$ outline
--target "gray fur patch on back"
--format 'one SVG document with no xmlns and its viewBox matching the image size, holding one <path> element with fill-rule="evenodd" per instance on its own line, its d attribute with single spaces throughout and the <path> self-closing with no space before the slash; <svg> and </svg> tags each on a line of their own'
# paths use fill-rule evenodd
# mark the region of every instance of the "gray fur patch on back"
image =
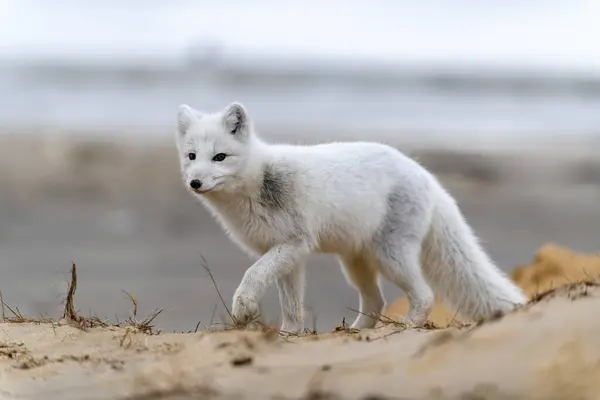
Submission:
<svg viewBox="0 0 600 400">
<path fill-rule="evenodd" d="M 260 194 L 260 204 L 267 209 L 276 210 L 282 210 L 286 208 L 290 209 L 293 208 L 292 202 L 293 200 L 293 187 L 294 177 L 292 172 L 276 170 L 272 165 L 266 165 L 263 174 L 263 179 Z"/>
<path fill-rule="evenodd" d="M 427 226 L 427 222 L 425 218 L 428 205 L 425 197 L 420 198 L 414 194 L 419 192 L 412 190 L 407 191 L 404 187 L 396 187 L 387 195 L 387 209 L 386 214 L 379 228 L 373 238 L 380 251 L 384 252 L 386 256 L 393 259 L 395 251 L 403 246 L 402 240 L 410 242 L 415 241 L 419 242 L 426 232 Z"/>
</svg>

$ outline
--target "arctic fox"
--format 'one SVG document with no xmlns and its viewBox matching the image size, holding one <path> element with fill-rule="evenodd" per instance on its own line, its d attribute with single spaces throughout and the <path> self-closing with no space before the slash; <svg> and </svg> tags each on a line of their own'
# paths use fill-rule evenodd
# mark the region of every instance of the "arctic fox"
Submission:
<svg viewBox="0 0 600 400">
<path fill-rule="evenodd" d="M 258 137 L 245 107 L 234 101 L 219 112 L 204 113 L 185 105 L 179 106 L 176 139 L 184 184 L 218 220 L 231 239 L 252 255 L 259 257 L 246 271 L 233 297 L 232 314 L 239 321 L 258 312 L 261 297 L 270 285 L 277 284 L 282 312 L 281 331 L 294 333 L 304 328 L 303 306 L 306 258 L 312 253 L 336 254 L 348 281 L 359 293 L 360 313 L 352 324 L 353 328 L 371 328 L 377 323 L 373 315 L 382 312 L 385 304 L 379 281 L 380 275 L 403 289 L 409 299 L 409 310 L 402 321 L 410 325 L 421 325 L 428 319 L 434 300 L 433 288 L 438 296 L 464 316 L 473 319 L 485 318 L 498 311 L 509 311 L 526 301 L 524 294 L 493 263 L 481 247 L 454 200 L 434 176 L 418 163 L 391 146 L 370 142 L 341 142 L 312 145 L 270 144 Z"/>
</svg>

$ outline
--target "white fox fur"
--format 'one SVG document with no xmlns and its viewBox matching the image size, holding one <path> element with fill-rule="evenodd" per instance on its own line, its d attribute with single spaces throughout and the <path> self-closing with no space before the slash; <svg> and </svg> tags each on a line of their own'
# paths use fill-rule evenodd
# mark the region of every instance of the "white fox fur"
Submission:
<svg viewBox="0 0 600 400">
<path fill-rule="evenodd" d="M 402 322 L 419 325 L 426 321 L 432 309 L 435 293 L 464 316 L 473 319 L 485 318 L 498 311 L 505 312 L 526 301 L 524 294 L 493 263 L 481 247 L 454 200 L 434 176 L 419 164 L 391 146 L 367 142 L 355 142 L 302 145 L 268 144 L 257 136 L 245 107 L 238 103 L 232 103 L 220 112 L 206 114 L 185 105 L 179 107 L 176 141 L 185 185 L 213 214 L 233 240 L 249 253 L 260 257 L 245 273 L 233 299 L 232 314 L 238 320 L 259 312 L 259 301 L 268 287 L 274 283 L 278 287 L 282 312 L 282 332 L 297 332 L 303 328 L 304 271 L 306 258 L 312 253 L 328 253 L 337 255 L 348 281 L 359 293 L 360 313 L 351 327 L 358 328 L 374 327 L 376 320 L 371 315 L 382 312 L 385 302 L 379 283 L 380 275 L 404 290 L 409 300 L 409 311 Z"/>
</svg>

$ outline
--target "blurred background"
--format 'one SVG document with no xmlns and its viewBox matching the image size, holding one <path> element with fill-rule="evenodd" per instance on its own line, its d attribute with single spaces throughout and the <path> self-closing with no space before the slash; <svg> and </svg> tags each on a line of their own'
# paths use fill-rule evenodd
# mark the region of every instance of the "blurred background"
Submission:
<svg viewBox="0 0 600 400">
<path fill-rule="evenodd" d="M 141 315 L 159 307 L 165 309 L 155 322 L 166 331 L 192 329 L 209 325 L 218 297 L 201 265 L 204 256 L 228 304 L 245 270 L 253 261 L 232 244 L 205 210 L 184 190 L 173 140 L 176 109 L 182 103 L 213 112 L 234 100 L 245 103 L 260 133 L 269 140 L 302 143 L 335 140 L 378 140 L 397 146 L 433 170 L 452 193 L 495 261 L 506 271 L 529 261 L 540 245 L 552 241 L 580 251 L 600 251 L 600 45 L 600 2 L 591 0 L 419 1 L 215 1 L 196 0 L 79 2 L 74 0 L 0 0 L 0 289 L 6 301 L 28 315 L 59 313 L 72 260 L 79 268 L 77 304 L 82 313 L 123 319 L 131 308 L 123 289 L 138 299 Z M 354 318 L 359 298 L 345 281 L 333 257 L 314 256 L 309 266 L 307 291 L 308 327 L 314 314 L 318 330 L 326 330 Z M 264 298 L 265 317 L 276 323 L 280 317 L 275 287 Z M 398 288 L 384 284 L 388 302 L 402 294 Z M 215 318 L 226 314 L 220 304 Z"/>
</svg>

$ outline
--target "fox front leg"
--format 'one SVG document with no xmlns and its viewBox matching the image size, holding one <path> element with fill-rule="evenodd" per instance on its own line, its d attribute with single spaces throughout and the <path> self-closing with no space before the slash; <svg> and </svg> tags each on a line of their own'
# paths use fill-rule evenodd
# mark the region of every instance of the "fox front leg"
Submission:
<svg viewBox="0 0 600 400">
<path fill-rule="evenodd" d="M 307 246 L 303 242 L 275 245 L 251 266 L 246 271 L 241 282 L 236 291 L 233 298 L 232 315 L 236 324 L 244 325 L 256 319 L 259 315 L 259 308 L 260 300 L 269 286 L 275 283 L 285 282 L 305 260 L 309 253 Z M 282 311 L 289 310 L 282 301 Z"/>
<path fill-rule="evenodd" d="M 301 332 L 304 327 L 304 303 L 305 271 L 305 264 L 301 263 L 294 268 L 291 273 L 282 277 L 277 280 L 277 285 L 279 294 L 279 298 L 282 314 L 282 322 L 280 330 L 283 334 L 293 334 Z"/>
</svg>

